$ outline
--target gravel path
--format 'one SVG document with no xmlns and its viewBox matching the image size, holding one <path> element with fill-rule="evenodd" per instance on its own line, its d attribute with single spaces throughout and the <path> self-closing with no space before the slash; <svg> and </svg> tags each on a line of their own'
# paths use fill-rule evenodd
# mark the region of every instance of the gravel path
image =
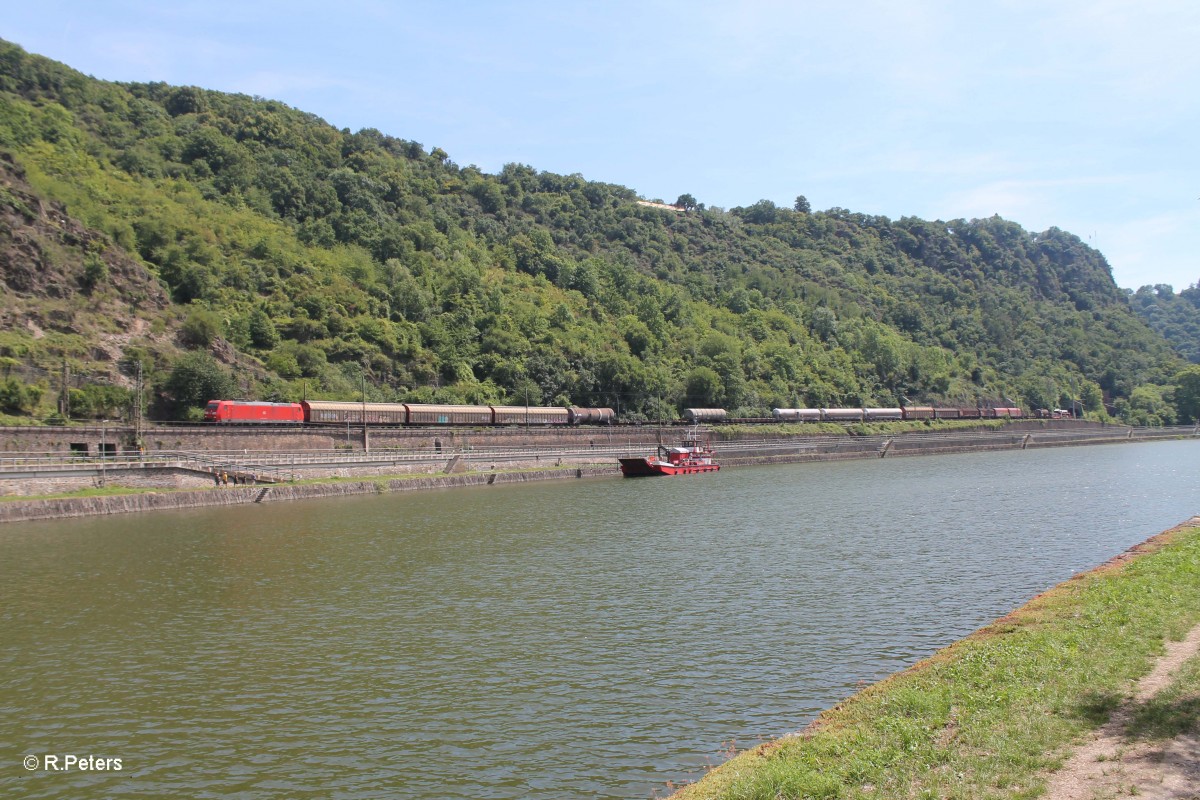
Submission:
<svg viewBox="0 0 1200 800">
<path fill-rule="evenodd" d="M 1050 777 L 1044 800 L 1109 800 L 1135 796 L 1144 800 L 1200 800 L 1200 733 L 1193 731 L 1165 741 L 1139 741 L 1131 739 L 1126 732 L 1132 718 L 1135 705 L 1146 702 L 1167 686 L 1183 664 L 1200 651 L 1200 626 L 1196 626 L 1182 642 L 1167 642 L 1165 655 L 1160 658 L 1152 672 L 1138 683 L 1133 698 L 1123 703 L 1094 735 L 1073 753 L 1061 769 Z"/>
</svg>

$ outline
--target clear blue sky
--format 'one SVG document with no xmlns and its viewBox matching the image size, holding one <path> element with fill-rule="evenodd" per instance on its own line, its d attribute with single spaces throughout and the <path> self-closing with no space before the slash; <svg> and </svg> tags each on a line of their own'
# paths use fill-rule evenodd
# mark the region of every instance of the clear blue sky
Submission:
<svg viewBox="0 0 1200 800">
<path fill-rule="evenodd" d="M 1192 0 L 1129 2 L 1058 0 L 795 2 L 656 2 L 652 0 L 498 2 L 173 0 L 40 0 L 9 4 L 0 23 L 0 36 L 101 79 L 192 85 L 277 99 L 353 131 L 365 127 L 446 150 L 455 162 L 495 173 L 508 161 L 628 186 L 647 199 L 672 200 L 686 192 L 709 206 L 735 207 L 766 198 L 790 207 L 800 193 L 817 209 L 839 207 L 870 214 L 944 219 L 1004 216 L 1035 232 L 1054 226 L 1073 232 L 1106 254 L 1120 287 L 1170 283 L 1177 291 L 1200 280 L 1197 240 L 1200 218 L 1200 4 Z"/>
</svg>

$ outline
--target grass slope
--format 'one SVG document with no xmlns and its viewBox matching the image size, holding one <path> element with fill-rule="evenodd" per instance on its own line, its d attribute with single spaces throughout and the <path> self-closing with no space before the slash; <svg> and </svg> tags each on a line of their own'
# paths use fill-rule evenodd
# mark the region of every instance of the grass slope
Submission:
<svg viewBox="0 0 1200 800">
<path fill-rule="evenodd" d="M 806 731 L 744 752 L 673 796 L 677 800 L 809 798 L 1035 798 L 1043 792 L 1045 773 L 1061 765 L 1069 747 L 1105 721 L 1137 679 L 1149 671 L 1165 640 L 1178 640 L 1200 620 L 1200 529 L 1192 523 L 1161 534 L 1096 570 L 1074 577 L 1005 617 L 909 669 L 867 689 L 821 715 Z M 1196 729 L 1199 716 L 1200 675 L 1194 667 L 1179 679 L 1166 701 L 1170 708 L 1149 713 L 1144 723 L 1150 734 Z"/>
</svg>

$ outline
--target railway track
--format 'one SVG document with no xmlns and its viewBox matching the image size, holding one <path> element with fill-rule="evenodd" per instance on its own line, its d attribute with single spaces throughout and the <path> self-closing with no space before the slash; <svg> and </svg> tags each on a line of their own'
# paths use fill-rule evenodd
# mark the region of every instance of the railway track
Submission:
<svg viewBox="0 0 1200 800">
<path fill-rule="evenodd" d="M 561 445 L 477 448 L 473 447 L 446 448 L 436 451 L 426 448 L 387 448 L 368 452 L 337 450 L 168 450 L 142 454 L 77 455 L 57 453 L 11 453 L 0 456 L 0 480 L 19 480 L 40 477 L 92 474 L 105 471 L 159 469 L 186 469 L 207 474 L 224 469 L 256 474 L 276 480 L 288 480 L 308 472 L 335 470 L 360 471 L 393 468 L 404 470 L 446 465 L 451 459 L 478 465 L 598 463 L 644 452 L 646 441 L 631 441 L 584 447 Z M 943 450 L 949 448 L 974 449 L 1021 448 L 1165 438 L 1200 438 L 1200 427 L 1146 429 L 1114 427 L 1070 430 L 933 432 L 864 436 L 837 436 L 821 435 L 732 440 L 715 443 L 721 457 L 739 460 L 760 457 L 810 456 L 877 453 L 881 456 L 898 453 Z"/>
</svg>

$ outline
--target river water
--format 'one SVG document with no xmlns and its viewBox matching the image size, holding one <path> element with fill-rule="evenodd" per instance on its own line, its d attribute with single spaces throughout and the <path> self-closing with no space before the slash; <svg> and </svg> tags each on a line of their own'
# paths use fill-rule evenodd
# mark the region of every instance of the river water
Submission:
<svg viewBox="0 0 1200 800">
<path fill-rule="evenodd" d="M 738 748 L 797 729 L 860 686 L 909 665 L 1078 572 L 1200 511 L 1200 441 L 1154 443 L 746 468 L 672 479 L 570 481 L 13 525 L 0 528 L 0 796 L 38 798 L 179 797 L 202 798 L 648 798 L 670 781 L 694 779 L 733 742 Z M 45 769 L 50 755 L 122 759 L 119 772 Z"/>
</svg>

